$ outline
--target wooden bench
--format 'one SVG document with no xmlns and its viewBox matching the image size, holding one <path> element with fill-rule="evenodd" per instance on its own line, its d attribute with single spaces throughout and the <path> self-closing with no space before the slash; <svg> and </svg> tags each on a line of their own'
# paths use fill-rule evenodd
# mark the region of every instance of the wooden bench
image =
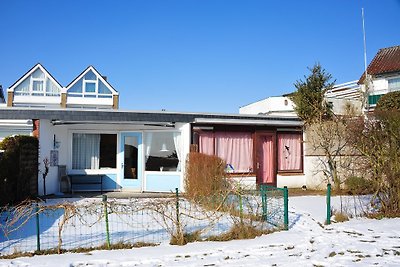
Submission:
<svg viewBox="0 0 400 267">
<path fill-rule="evenodd" d="M 73 189 L 74 185 L 99 185 L 100 187 L 100 192 L 103 193 L 103 180 L 104 174 L 69 174 L 71 190 L 71 194 L 75 191 L 84 191 L 86 190 Z"/>
</svg>

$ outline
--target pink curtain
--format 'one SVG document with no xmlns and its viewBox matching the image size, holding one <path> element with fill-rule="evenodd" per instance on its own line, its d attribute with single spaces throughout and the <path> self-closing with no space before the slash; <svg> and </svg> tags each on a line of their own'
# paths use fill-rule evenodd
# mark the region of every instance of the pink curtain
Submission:
<svg viewBox="0 0 400 267">
<path fill-rule="evenodd" d="M 273 145 L 272 136 L 262 136 L 261 138 L 260 136 L 262 143 L 261 141 L 262 146 L 260 146 L 262 149 L 261 154 L 262 152 L 262 158 L 261 156 L 262 162 L 261 161 L 262 175 L 262 183 L 273 183 L 274 181 L 273 154 Z"/>
<path fill-rule="evenodd" d="M 301 133 L 279 133 L 278 136 L 278 170 L 284 171 L 295 170 L 301 170 Z"/>
<path fill-rule="evenodd" d="M 253 171 L 253 141 L 251 133 L 235 132 L 215 132 L 216 155 L 224 160 L 233 167 L 233 172 L 248 172 Z"/>
<path fill-rule="evenodd" d="M 214 136 L 213 132 L 201 132 L 199 135 L 199 152 L 202 153 L 209 155 L 214 155 Z"/>
</svg>

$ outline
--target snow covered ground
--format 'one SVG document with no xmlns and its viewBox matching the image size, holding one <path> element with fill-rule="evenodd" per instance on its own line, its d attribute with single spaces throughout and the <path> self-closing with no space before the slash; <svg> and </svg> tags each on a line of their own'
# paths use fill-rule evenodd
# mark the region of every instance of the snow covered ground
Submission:
<svg viewBox="0 0 400 267">
<path fill-rule="evenodd" d="M 400 218 L 376 220 L 356 217 L 345 223 L 334 223 L 328 226 L 323 225 L 326 213 L 324 196 L 307 196 L 305 197 L 290 197 L 289 202 L 290 210 L 290 230 L 266 235 L 250 240 L 240 240 L 225 242 L 201 242 L 189 244 L 185 246 L 172 246 L 165 243 L 157 247 L 147 247 L 128 250 L 100 251 L 94 251 L 89 253 L 39 256 L 9 260 L 0 260 L 0 267 L 9 266 L 66 266 L 70 267 L 87 266 L 97 267 L 156 266 L 296 266 L 400 266 Z M 354 216 L 363 212 L 362 203 L 368 200 L 348 197 L 342 200 L 342 209 Z M 336 197 L 332 199 L 332 204 L 336 210 L 340 210 L 340 199 Z"/>
</svg>

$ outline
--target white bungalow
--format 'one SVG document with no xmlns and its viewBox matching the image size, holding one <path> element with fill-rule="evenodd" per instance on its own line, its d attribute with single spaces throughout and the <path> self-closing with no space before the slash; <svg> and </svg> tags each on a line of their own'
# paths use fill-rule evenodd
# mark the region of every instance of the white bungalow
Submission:
<svg viewBox="0 0 400 267">
<path fill-rule="evenodd" d="M 72 190 L 77 191 L 103 191 L 126 190 L 141 192 L 168 192 L 178 188 L 184 191 L 184 175 L 187 156 L 190 150 L 196 149 L 200 152 L 220 156 L 231 167 L 229 171 L 232 179 L 251 187 L 261 183 L 282 186 L 287 185 L 300 187 L 305 184 L 303 161 L 302 123 L 297 118 L 262 115 L 221 114 L 136 111 L 123 111 L 118 109 L 119 94 L 95 68 L 90 66 L 65 87 L 61 86 L 47 71 L 41 64 L 37 64 L 7 89 L 7 107 L 0 108 L 0 128 L 8 122 L 25 121 L 31 135 L 39 137 L 40 171 L 43 171 L 43 159 L 48 158 L 50 162 L 50 170 L 46 181 L 47 194 L 53 194 L 64 191 L 62 177 L 66 174 L 73 180 Z M 43 194 L 43 183 L 39 174 L 38 193 Z"/>
</svg>

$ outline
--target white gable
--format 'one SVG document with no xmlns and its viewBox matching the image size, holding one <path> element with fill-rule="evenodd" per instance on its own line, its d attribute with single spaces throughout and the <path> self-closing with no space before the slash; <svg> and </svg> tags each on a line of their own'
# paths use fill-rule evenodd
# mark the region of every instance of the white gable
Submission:
<svg viewBox="0 0 400 267">
<path fill-rule="evenodd" d="M 72 107 L 82 107 L 97 108 L 95 107 L 103 108 L 112 107 L 113 103 L 113 95 L 118 95 L 118 93 L 101 75 L 93 66 L 89 66 L 86 70 L 79 75 L 76 79 L 67 86 L 67 106 Z"/>
<path fill-rule="evenodd" d="M 13 92 L 14 94 L 13 104 L 17 106 L 38 106 L 36 105 L 45 106 L 52 105 L 60 103 L 60 97 L 62 89 L 61 85 L 54 79 L 42 65 L 38 63 L 7 90 Z"/>
</svg>

